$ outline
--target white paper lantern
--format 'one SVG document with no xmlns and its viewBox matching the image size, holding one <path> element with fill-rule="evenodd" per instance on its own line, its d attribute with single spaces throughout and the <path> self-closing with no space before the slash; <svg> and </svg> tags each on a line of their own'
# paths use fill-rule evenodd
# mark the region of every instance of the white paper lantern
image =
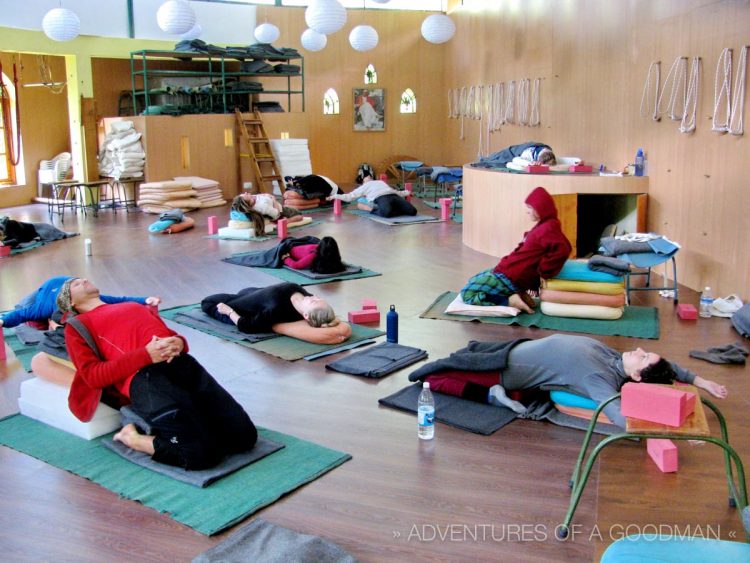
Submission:
<svg viewBox="0 0 750 563">
<path fill-rule="evenodd" d="M 68 41 L 73 39 L 79 35 L 80 29 L 80 21 L 77 15 L 73 11 L 63 8 L 56 8 L 47 12 L 43 18 L 42 25 L 45 34 L 51 39 L 57 41 Z"/>
<path fill-rule="evenodd" d="M 265 22 L 255 28 L 254 35 L 258 42 L 270 44 L 277 40 L 280 35 L 280 31 L 278 27 L 271 23 Z"/>
<path fill-rule="evenodd" d="M 391 0 L 371 0 L 374 2 L 380 4 L 385 4 L 389 2 Z"/>
<path fill-rule="evenodd" d="M 191 30 L 183 34 L 179 37 L 183 40 L 187 40 L 190 41 L 199 38 L 202 33 L 202 26 L 198 23 L 196 23 Z"/>
<path fill-rule="evenodd" d="M 444 43 L 451 39 L 454 35 L 456 30 L 455 25 L 451 18 L 443 14 L 434 14 L 427 17 L 423 22 L 421 28 L 422 36 L 429 42 L 436 44 Z"/>
<path fill-rule="evenodd" d="M 324 35 L 319 33 L 312 29 L 306 29 L 301 36 L 301 44 L 306 50 L 313 51 L 321 51 L 327 44 L 327 37 Z"/>
<path fill-rule="evenodd" d="M 192 8 L 186 0 L 169 0 L 161 5 L 157 12 L 157 23 L 162 30 L 170 34 L 181 35 L 189 32 L 196 23 L 196 16 Z"/>
<path fill-rule="evenodd" d="M 350 31 L 349 40 L 350 44 L 355 50 L 363 52 L 368 51 L 377 46 L 379 38 L 376 30 L 372 27 L 368 25 L 358 25 Z"/>
<path fill-rule="evenodd" d="M 336 0 L 313 0 L 305 11 L 305 20 L 308 26 L 315 31 L 324 35 L 333 33 L 341 29 L 347 21 L 346 9 Z"/>
</svg>

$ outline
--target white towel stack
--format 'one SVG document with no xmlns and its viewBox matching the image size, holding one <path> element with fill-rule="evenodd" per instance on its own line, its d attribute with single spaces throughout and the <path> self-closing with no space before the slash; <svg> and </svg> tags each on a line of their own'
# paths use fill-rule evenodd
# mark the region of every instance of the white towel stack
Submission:
<svg viewBox="0 0 750 563">
<path fill-rule="evenodd" d="M 151 213 L 160 213 L 174 209 L 181 209 L 186 212 L 203 206 L 197 198 L 197 192 L 192 187 L 191 182 L 181 181 L 162 181 L 160 182 L 154 182 L 144 183 L 139 186 L 139 198 L 137 204 L 144 212 Z"/>
<path fill-rule="evenodd" d="M 175 177 L 173 180 L 183 182 L 190 182 L 193 188 L 197 193 L 197 198 L 201 203 L 201 207 L 206 208 L 224 205 L 227 203 L 223 196 L 219 183 L 214 180 L 193 176 L 187 176 L 185 177 Z"/>
<path fill-rule="evenodd" d="M 142 177 L 145 164 L 145 153 L 141 141 L 141 134 L 135 130 L 133 122 L 129 121 L 112 122 L 110 131 L 106 136 L 99 155 L 99 173 L 103 176 L 110 176 L 118 179 L 127 177 L 138 178 Z"/>
<path fill-rule="evenodd" d="M 304 176 L 312 174 L 312 170 L 307 139 L 271 139 L 270 144 L 274 157 L 279 167 L 279 171 L 282 177 L 291 176 Z"/>
</svg>

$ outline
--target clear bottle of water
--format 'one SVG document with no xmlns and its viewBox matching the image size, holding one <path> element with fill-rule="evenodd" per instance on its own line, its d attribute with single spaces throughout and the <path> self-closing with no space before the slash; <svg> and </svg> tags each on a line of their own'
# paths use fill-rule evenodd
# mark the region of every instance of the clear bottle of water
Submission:
<svg viewBox="0 0 750 563">
<path fill-rule="evenodd" d="M 644 163 L 645 157 L 643 149 L 639 148 L 636 155 L 635 162 L 635 176 L 644 176 Z"/>
<path fill-rule="evenodd" d="M 706 286 L 703 291 L 700 298 L 699 311 L 699 316 L 704 318 L 708 318 L 712 316 L 711 311 L 712 307 L 713 299 L 710 287 Z"/>
<path fill-rule="evenodd" d="M 434 438 L 434 422 L 435 408 L 434 399 L 428 382 L 423 382 L 423 388 L 419 396 L 417 413 L 418 419 L 418 438 L 425 440 L 429 440 Z"/>
</svg>

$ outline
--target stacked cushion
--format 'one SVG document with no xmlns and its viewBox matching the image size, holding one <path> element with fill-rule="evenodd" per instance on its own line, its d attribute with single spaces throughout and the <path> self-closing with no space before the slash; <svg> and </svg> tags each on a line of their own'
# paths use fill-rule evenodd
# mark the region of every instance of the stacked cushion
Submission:
<svg viewBox="0 0 750 563">
<path fill-rule="evenodd" d="M 542 313 L 552 316 L 608 320 L 616 320 L 622 316 L 626 300 L 625 295 L 625 285 L 622 277 L 589 269 L 587 260 L 568 260 L 558 275 L 553 279 L 545 280 L 540 294 Z"/>
<path fill-rule="evenodd" d="M 310 199 L 306 199 L 299 193 L 293 190 L 285 190 L 283 197 L 284 201 L 283 204 L 285 207 L 289 207 L 301 210 L 312 209 L 320 207 L 321 203 L 325 203 L 318 198 Z"/>
<path fill-rule="evenodd" d="M 141 184 L 139 188 L 139 198 L 137 204 L 144 211 L 150 213 L 160 213 L 174 209 L 180 209 L 187 211 L 202 207 L 201 203 L 197 198 L 197 193 L 193 188 L 191 182 L 181 181 L 162 181 L 160 182 L 151 182 Z"/>
<path fill-rule="evenodd" d="M 224 205 L 228 202 L 224 198 L 220 187 L 217 181 L 200 177 L 190 176 L 185 177 L 175 177 L 174 180 L 184 182 L 190 182 L 193 188 L 196 192 L 196 197 L 201 203 L 201 207 L 206 208 Z"/>
</svg>

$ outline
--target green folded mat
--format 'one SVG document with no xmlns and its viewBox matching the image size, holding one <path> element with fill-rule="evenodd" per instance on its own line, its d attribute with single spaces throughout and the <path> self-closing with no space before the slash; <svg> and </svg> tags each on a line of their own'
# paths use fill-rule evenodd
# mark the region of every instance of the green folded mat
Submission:
<svg viewBox="0 0 750 563">
<path fill-rule="evenodd" d="M 515 324 L 526 327 L 535 327 L 553 330 L 601 335 L 615 335 L 640 338 L 659 339 L 659 325 L 658 310 L 653 307 L 626 306 L 621 319 L 613 320 L 584 319 L 564 317 L 556 317 L 545 315 L 537 308 L 533 314 L 522 313 L 515 317 L 484 317 L 464 315 L 445 314 L 446 307 L 457 297 L 457 292 L 448 291 L 439 296 L 419 317 L 423 318 L 459 321 L 477 321 L 485 323 L 508 325 Z"/>
<path fill-rule="evenodd" d="M 0 444 L 4 445 L 94 482 L 122 497 L 140 502 L 205 535 L 215 534 L 243 520 L 256 511 L 276 501 L 282 496 L 319 477 L 350 459 L 349 454 L 334 450 L 275 431 L 259 428 L 259 436 L 284 444 L 284 448 L 203 488 L 199 488 L 133 464 L 107 448 L 98 440 L 88 441 L 21 415 L 14 415 L 0 421 Z"/>
</svg>

